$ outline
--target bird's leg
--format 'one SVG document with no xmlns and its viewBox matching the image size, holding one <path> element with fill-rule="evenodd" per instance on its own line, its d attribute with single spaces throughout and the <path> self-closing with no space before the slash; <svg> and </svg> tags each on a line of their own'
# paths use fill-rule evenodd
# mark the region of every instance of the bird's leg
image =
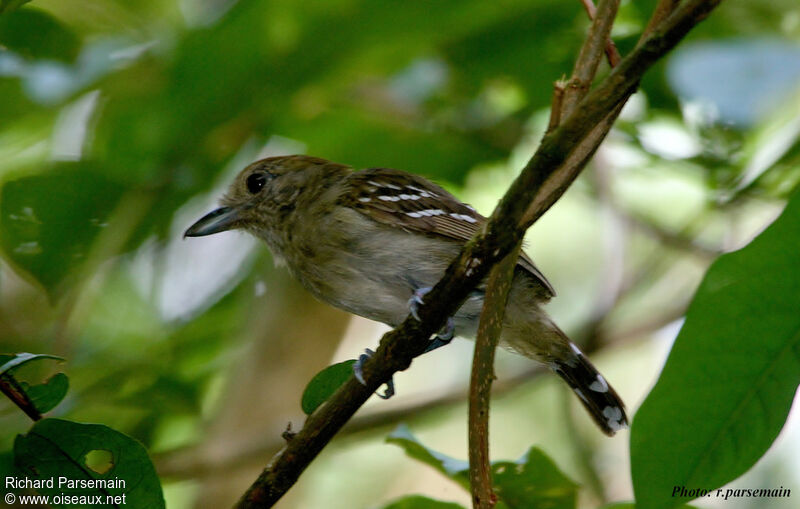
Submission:
<svg viewBox="0 0 800 509">
<path fill-rule="evenodd" d="M 446 324 L 442 330 L 429 342 L 423 353 L 427 353 L 450 343 L 455 334 L 455 326 L 453 317 L 448 317 Z M 418 308 L 422 303 L 424 305 L 423 296 L 431 291 L 432 287 L 423 287 L 414 291 L 412 296 L 408 302 L 410 314 L 419 321 Z M 362 385 L 366 385 L 363 375 L 363 366 L 367 359 L 375 353 L 371 350 L 366 348 L 365 353 L 361 354 L 353 366 L 354 374 L 356 378 Z M 386 384 L 386 389 L 384 394 L 376 393 L 381 399 L 388 399 L 395 394 L 394 383 L 392 378 Z"/>
<path fill-rule="evenodd" d="M 353 366 L 354 375 L 361 384 L 365 386 L 367 385 L 363 376 L 363 365 L 369 357 L 370 357 L 375 353 L 370 349 L 365 349 L 365 353 L 361 354 Z M 383 395 L 378 392 L 374 394 L 383 399 L 390 399 L 395 393 L 393 378 L 390 378 L 386 383 L 386 389 Z"/>
<path fill-rule="evenodd" d="M 445 327 L 437 333 L 423 352 L 426 353 L 446 345 L 450 343 L 454 336 L 455 328 L 453 317 L 448 317 Z M 408 305 L 410 313 L 416 320 L 421 321 L 418 312 L 418 307 L 424 303 L 423 297 L 432 290 L 432 287 L 425 287 L 416 289 L 409 300 Z"/>
</svg>

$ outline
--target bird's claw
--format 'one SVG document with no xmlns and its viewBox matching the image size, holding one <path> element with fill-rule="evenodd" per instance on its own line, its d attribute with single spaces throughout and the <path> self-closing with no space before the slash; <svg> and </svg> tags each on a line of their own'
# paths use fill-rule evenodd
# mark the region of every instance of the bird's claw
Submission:
<svg viewBox="0 0 800 509">
<path fill-rule="evenodd" d="M 423 352 L 424 354 L 444 346 L 450 343 L 454 336 L 454 331 L 455 327 L 452 317 L 448 317 L 447 323 L 442 331 L 431 339 L 428 345 Z"/>
<path fill-rule="evenodd" d="M 445 327 L 432 339 L 426 348 L 423 353 L 426 353 L 448 344 L 454 336 L 455 325 L 452 317 L 448 317 Z M 408 302 L 409 312 L 417 321 L 421 321 L 418 312 L 420 305 L 424 304 L 423 297 L 432 290 L 432 287 L 423 287 L 415 290 Z"/>
<path fill-rule="evenodd" d="M 354 363 L 353 368 L 354 375 L 361 384 L 365 386 L 367 385 L 363 375 L 363 364 L 375 353 L 370 349 L 365 349 L 365 352 L 359 356 L 358 360 Z M 390 399 L 395 393 L 393 378 L 391 378 L 386 383 L 386 391 L 382 394 L 376 391 L 375 394 L 382 399 Z"/>
<path fill-rule="evenodd" d="M 409 299 L 408 304 L 410 314 L 418 321 L 422 321 L 421 320 L 418 313 L 419 306 L 424 304 L 423 297 L 432 290 L 432 287 L 426 287 L 422 288 L 419 288 L 414 291 L 411 298 Z"/>
</svg>

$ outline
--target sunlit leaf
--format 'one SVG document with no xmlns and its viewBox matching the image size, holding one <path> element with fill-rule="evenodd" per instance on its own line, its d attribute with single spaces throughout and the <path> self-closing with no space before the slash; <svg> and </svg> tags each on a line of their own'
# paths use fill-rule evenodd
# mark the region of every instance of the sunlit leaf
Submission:
<svg viewBox="0 0 800 509">
<path fill-rule="evenodd" d="M 54 488 L 44 488 L 36 491 L 46 495 L 62 494 L 84 496 L 101 496 L 105 502 L 106 496 L 119 497 L 125 496 L 125 502 L 116 502 L 120 507 L 150 509 L 164 508 L 164 502 L 159 480 L 144 448 L 139 442 L 106 426 L 94 424 L 83 424 L 57 419 L 45 419 L 36 423 L 27 434 L 18 436 L 14 444 L 15 463 L 18 469 L 28 478 L 46 480 L 52 478 L 56 480 Z M 110 481 L 102 487 L 58 485 L 61 478 L 71 481 Z M 89 454 L 94 451 L 106 451 L 111 454 L 110 469 L 107 464 L 99 466 L 92 461 L 97 457 Z M 90 465 L 86 463 L 89 455 Z"/>
<path fill-rule="evenodd" d="M 301 401 L 301 406 L 304 412 L 308 415 L 312 413 L 323 403 L 342 385 L 353 375 L 353 366 L 356 360 L 348 360 L 327 367 L 315 375 L 305 388 Z"/>
<path fill-rule="evenodd" d="M 410 429 L 405 424 L 401 424 L 387 437 L 386 441 L 399 446 L 405 451 L 407 455 L 434 468 L 466 489 L 469 489 L 469 481 L 468 472 L 469 466 L 468 462 L 453 458 L 427 447 L 423 444 L 412 434 Z"/>
<path fill-rule="evenodd" d="M 534 507 L 546 507 L 556 509 L 573 509 L 576 504 L 578 485 L 564 475 L 547 455 L 538 448 L 533 447 L 517 461 L 492 461 L 492 474 L 493 488 L 499 499 L 506 507 L 513 509 L 522 509 Z M 452 458 L 427 447 L 418 440 L 405 425 L 400 425 L 387 437 L 387 441 L 400 446 L 410 456 L 434 468 L 466 489 L 469 489 L 469 466 L 467 462 Z"/>
<path fill-rule="evenodd" d="M 29 362 L 44 359 L 52 359 L 61 361 L 65 359 L 54 355 L 46 354 L 16 353 L 18 354 L 4 354 L 0 355 L 0 375 L 4 374 Z"/>
<path fill-rule="evenodd" d="M 710 268 L 690 305 L 685 323 L 674 345 L 660 378 L 634 418 L 631 439 L 631 468 L 637 504 L 655 509 L 676 507 L 688 499 L 672 495 L 675 486 L 710 490 L 720 487 L 745 472 L 765 453 L 784 425 L 800 379 L 800 272 L 797 267 L 800 250 L 800 196 L 796 193 L 780 217 L 747 247 L 721 257 Z"/>
</svg>

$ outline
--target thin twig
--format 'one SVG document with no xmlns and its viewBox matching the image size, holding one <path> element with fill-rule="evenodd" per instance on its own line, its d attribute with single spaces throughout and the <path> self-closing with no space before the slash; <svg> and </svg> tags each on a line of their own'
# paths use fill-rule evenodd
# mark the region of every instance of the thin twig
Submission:
<svg viewBox="0 0 800 509">
<path fill-rule="evenodd" d="M 619 6 L 620 0 L 600 0 L 596 13 L 590 15 L 592 23 L 577 58 L 563 99 L 561 115 L 562 119 L 568 117 L 587 93 L 595 77 L 597 69 L 602 58 L 606 42 L 609 38 L 614 19 Z"/>
<path fill-rule="evenodd" d="M 14 377 L 6 372 L 0 376 L 0 393 L 4 394 L 9 399 L 18 407 L 30 418 L 35 422 L 42 419 L 42 415 L 35 406 L 24 389 L 19 385 Z"/>
<path fill-rule="evenodd" d="M 646 70 L 673 48 L 698 23 L 704 19 L 723 0 L 689 0 L 684 2 L 638 46 L 593 90 L 586 96 L 560 126 L 544 137 L 537 151 L 507 192 L 482 230 L 468 242 L 448 268 L 444 276 L 427 295 L 426 304 L 419 307 L 420 321 L 409 317 L 397 328 L 384 335 L 375 354 L 364 363 L 363 372 L 366 385 L 362 385 L 352 376 L 330 399 L 309 417 L 301 430 L 270 463 L 236 505 L 241 508 L 271 507 L 296 481 L 299 476 L 322 449 L 380 385 L 389 380 L 394 372 L 407 369 L 414 357 L 423 353 L 430 338 L 463 303 L 473 288 L 486 277 L 490 268 L 510 253 L 523 236 L 528 227 L 537 219 L 560 197 L 577 174 L 566 164 L 590 135 L 635 89 Z M 596 146 L 583 146 L 577 161 L 590 157 L 604 137 L 594 139 Z"/>
<path fill-rule="evenodd" d="M 605 40 L 605 53 L 610 67 L 615 67 L 621 59 L 621 56 L 616 46 L 610 36 Z M 594 20 L 596 13 L 596 9 L 592 0 L 581 0 L 582 4 L 584 7 L 590 20 Z"/>
<path fill-rule="evenodd" d="M 470 386 L 468 431 L 469 451 L 469 474 L 473 505 L 474 509 L 493 509 L 498 499 L 493 492 L 488 440 L 489 432 L 489 412 L 492 383 L 494 379 L 494 358 L 503 323 L 508 295 L 522 244 L 518 243 L 514 250 L 492 269 L 489 276 L 474 349 Z"/>
<path fill-rule="evenodd" d="M 551 103 L 551 107 L 550 116 L 546 132 L 548 134 L 560 124 L 563 107 L 563 102 L 566 86 L 567 88 L 568 83 L 564 76 L 563 78 L 558 80 L 554 83 L 553 90 L 553 95 Z"/>
</svg>

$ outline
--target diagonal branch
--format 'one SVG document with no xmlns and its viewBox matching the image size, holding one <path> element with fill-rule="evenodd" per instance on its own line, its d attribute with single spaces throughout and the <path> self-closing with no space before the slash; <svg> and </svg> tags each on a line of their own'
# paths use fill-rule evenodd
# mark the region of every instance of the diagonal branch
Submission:
<svg viewBox="0 0 800 509">
<path fill-rule="evenodd" d="M 522 238 L 526 229 L 558 199 L 576 175 L 562 175 L 558 172 L 592 133 L 595 126 L 607 121 L 610 113 L 621 108 L 621 102 L 634 91 L 645 71 L 670 50 L 698 23 L 704 19 L 723 0 L 689 0 L 684 2 L 615 68 L 597 87 L 588 94 L 559 126 L 544 137 L 539 148 L 499 204 L 482 231 L 469 241 L 448 268 L 443 278 L 426 297 L 426 304 L 419 308 L 420 321 L 408 317 L 399 327 L 383 336 L 377 351 L 363 366 L 366 385 L 362 385 L 352 376 L 330 399 L 308 418 L 303 428 L 270 463 L 236 505 L 241 508 L 270 507 L 294 484 L 301 473 L 347 421 L 381 384 L 390 379 L 394 372 L 407 369 L 414 357 L 422 354 L 430 338 L 461 305 L 471 291 L 487 274 L 492 265 L 507 256 Z M 597 147 L 585 146 L 583 153 L 577 155 L 578 160 L 588 159 Z M 594 140 L 599 145 L 602 135 Z"/>
</svg>

